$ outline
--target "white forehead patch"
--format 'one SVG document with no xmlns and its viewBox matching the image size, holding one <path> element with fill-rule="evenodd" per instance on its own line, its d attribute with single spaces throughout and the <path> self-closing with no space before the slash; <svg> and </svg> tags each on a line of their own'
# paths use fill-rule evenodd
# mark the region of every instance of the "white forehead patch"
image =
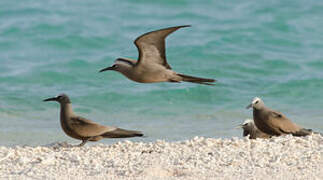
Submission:
<svg viewBox="0 0 323 180">
<path fill-rule="evenodd" d="M 253 104 L 258 101 L 262 101 L 261 100 L 259 97 L 255 97 L 254 99 L 253 97 L 252 104 Z"/>
<path fill-rule="evenodd" d="M 255 122 L 251 119 L 246 119 L 243 123 L 243 125 L 252 124 Z"/>
</svg>

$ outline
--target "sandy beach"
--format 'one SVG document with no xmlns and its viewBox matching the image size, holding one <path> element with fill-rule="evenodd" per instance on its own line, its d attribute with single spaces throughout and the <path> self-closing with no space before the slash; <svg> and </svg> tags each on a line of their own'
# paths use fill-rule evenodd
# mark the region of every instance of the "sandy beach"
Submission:
<svg viewBox="0 0 323 180">
<path fill-rule="evenodd" d="M 166 142 L 162 140 L 147 143 L 126 141 L 122 141 L 111 145 L 103 144 L 87 145 L 83 147 L 71 147 L 66 142 L 60 143 L 54 143 L 46 146 L 28 147 L 30 146 L 0 147 L 0 178 L 3 179 L 322 179 L 323 175 L 323 137 L 319 135 L 314 135 L 305 137 L 294 137 L 290 136 L 276 137 L 269 139 L 264 139 L 250 140 L 246 138 L 216 139 L 212 138 L 196 137 L 189 140 L 177 142 Z"/>
</svg>

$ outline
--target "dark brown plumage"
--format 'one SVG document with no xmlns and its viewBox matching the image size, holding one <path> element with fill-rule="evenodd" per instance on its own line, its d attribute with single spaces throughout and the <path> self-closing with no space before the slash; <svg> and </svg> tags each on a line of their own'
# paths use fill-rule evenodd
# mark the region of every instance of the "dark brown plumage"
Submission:
<svg viewBox="0 0 323 180">
<path fill-rule="evenodd" d="M 189 25 L 185 25 L 183 26 L 179 26 L 162 29 L 146 33 L 138 37 L 134 42 L 139 52 L 138 61 L 126 58 L 119 58 L 115 60 L 115 64 L 113 66 L 102 69 L 100 72 L 111 70 L 117 71 L 121 73 L 128 78 L 136 82 L 145 83 L 168 82 L 182 82 L 182 81 L 202 84 L 209 85 L 213 85 L 214 79 L 210 79 L 195 77 L 187 75 L 176 73 L 167 62 L 166 55 L 165 44 L 165 40 L 168 35 L 177 30 L 185 27 L 189 27 Z"/>
<path fill-rule="evenodd" d="M 271 136 L 259 130 L 255 125 L 253 121 L 254 120 L 248 119 L 242 124 L 241 123 L 241 127 L 243 130 L 243 137 L 248 136 L 249 134 L 249 139 L 264 138 L 270 138 Z"/>
<path fill-rule="evenodd" d="M 281 113 L 276 111 L 274 111 L 266 107 L 263 102 L 260 98 L 256 97 L 248 107 L 253 107 L 253 117 L 256 127 L 265 133 L 274 136 L 279 136 L 285 134 L 291 134 L 295 136 L 304 136 L 312 134 L 312 132 L 310 129 L 306 129 L 301 127 L 294 123 Z"/>
<path fill-rule="evenodd" d="M 181 28 L 188 27 L 190 27 L 190 25 L 182 25 L 184 26 L 179 26 L 167 28 L 146 33 L 138 37 L 134 42 L 138 50 L 139 54 L 138 61 L 138 65 L 140 65 L 140 63 L 151 63 L 151 61 L 153 61 L 164 66 L 168 69 L 171 69 L 171 66 L 167 63 L 166 56 L 165 44 L 165 40 L 168 35 Z"/>
<path fill-rule="evenodd" d="M 64 132 L 69 136 L 76 139 L 82 140 L 82 143 L 78 146 L 82 146 L 88 141 L 97 141 L 103 138 L 125 138 L 130 137 L 143 136 L 143 134 L 139 131 L 126 130 L 111 126 L 104 126 L 96 123 L 88 119 L 75 115 L 72 108 L 71 102 L 66 94 L 62 94 L 56 97 L 43 100 L 46 101 L 55 101 L 59 102 L 61 107 L 60 116 L 60 120 L 61 126 Z"/>
</svg>

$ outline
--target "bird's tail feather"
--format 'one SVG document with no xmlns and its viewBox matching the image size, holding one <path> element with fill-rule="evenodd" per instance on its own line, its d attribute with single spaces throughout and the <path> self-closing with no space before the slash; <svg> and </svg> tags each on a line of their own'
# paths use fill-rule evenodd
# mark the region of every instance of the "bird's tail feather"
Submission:
<svg viewBox="0 0 323 180">
<path fill-rule="evenodd" d="M 118 128 L 113 131 L 108 132 L 103 134 L 102 136 L 105 138 L 120 138 L 135 137 L 139 137 L 143 136 L 143 133 L 139 131 L 126 130 L 124 129 Z"/>
<path fill-rule="evenodd" d="M 216 85 L 212 83 L 216 81 L 217 80 L 204 78 L 190 76 L 182 74 L 176 74 L 179 75 L 181 78 L 182 76 L 182 81 L 196 83 L 208 85 Z"/>
<path fill-rule="evenodd" d="M 313 133 L 312 129 L 308 129 L 302 128 L 304 129 L 300 129 L 300 130 L 291 134 L 294 136 L 305 136 L 309 135 Z"/>
</svg>

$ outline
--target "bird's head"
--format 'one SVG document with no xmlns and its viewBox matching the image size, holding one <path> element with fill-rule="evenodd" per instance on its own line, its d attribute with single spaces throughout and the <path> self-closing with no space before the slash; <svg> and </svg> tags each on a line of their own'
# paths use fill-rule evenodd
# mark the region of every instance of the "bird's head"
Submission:
<svg viewBox="0 0 323 180">
<path fill-rule="evenodd" d="M 237 127 L 238 129 L 238 127 L 243 129 L 243 135 L 244 137 L 249 135 L 257 129 L 255 125 L 253 120 L 251 119 L 246 119 L 244 122 Z"/>
<path fill-rule="evenodd" d="M 62 104 L 72 103 L 71 102 L 69 98 L 66 94 L 61 94 L 55 97 L 45 99 L 42 101 L 56 101 Z"/>
<path fill-rule="evenodd" d="M 251 119 L 246 119 L 243 123 L 237 126 L 236 128 L 241 128 L 245 130 L 246 130 L 253 127 L 254 125 L 254 121 Z"/>
<path fill-rule="evenodd" d="M 249 104 L 246 108 L 248 109 L 252 107 L 255 109 L 259 109 L 263 108 L 264 104 L 264 103 L 259 97 L 255 97 L 255 99 L 254 97 L 251 103 L 252 104 Z"/>
<path fill-rule="evenodd" d="M 111 70 L 121 72 L 128 71 L 126 70 L 130 69 L 135 66 L 135 62 L 132 60 L 131 60 L 124 58 L 120 58 L 116 59 L 113 65 L 100 70 L 99 72 L 102 72 Z"/>
<path fill-rule="evenodd" d="M 252 128 L 254 125 L 254 121 L 251 119 L 246 119 L 241 125 L 242 128 L 245 129 Z"/>
</svg>

